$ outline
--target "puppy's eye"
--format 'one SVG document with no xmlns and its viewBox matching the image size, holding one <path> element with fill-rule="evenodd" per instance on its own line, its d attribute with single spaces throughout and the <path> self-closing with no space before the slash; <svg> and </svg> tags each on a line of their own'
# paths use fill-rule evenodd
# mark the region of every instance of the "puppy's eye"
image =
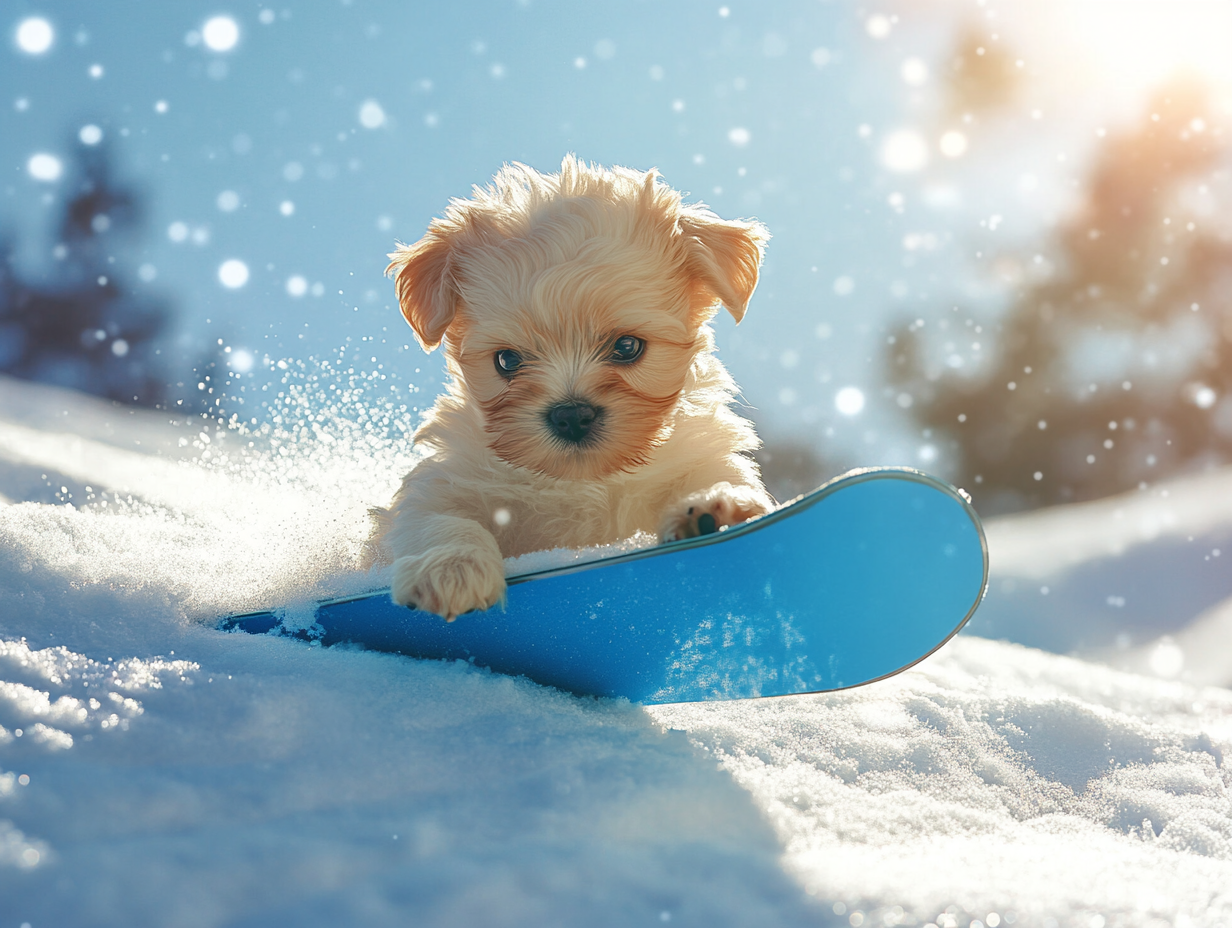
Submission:
<svg viewBox="0 0 1232 928">
<path fill-rule="evenodd" d="M 642 340 L 633 336 L 626 335 L 618 338 L 614 343 L 610 358 L 614 361 L 626 363 L 631 362 L 640 357 L 644 349 L 644 344 Z"/>
<path fill-rule="evenodd" d="M 503 349 L 496 352 L 495 357 L 495 364 L 499 373 L 503 375 L 510 375 L 517 371 L 523 364 L 523 358 L 518 352 L 511 349 Z"/>
</svg>

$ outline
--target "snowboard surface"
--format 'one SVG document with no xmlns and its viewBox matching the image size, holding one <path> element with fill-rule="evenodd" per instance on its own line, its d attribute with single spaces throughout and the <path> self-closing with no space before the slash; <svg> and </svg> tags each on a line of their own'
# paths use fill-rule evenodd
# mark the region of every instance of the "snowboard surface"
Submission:
<svg viewBox="0 0 1232 928">
<path fill-rule="evenodd" d="M 328 646 L 344 642 L 418 658 L 463 660 L 583 695 L 622 697 L 649 704 L 795 694 L 837 690 L 878 680 L 910 667 L 942 645 L 967 622 L 981 599 L 987 582 L 987 550 L 980 522 L 965 498 L 947 484 L 908 468 L 881 468 L 849 473 L 765 517 L 713 534 L 579 564 L 509 578 L 507 604 L 446 622 L 434 615 L 394 605 L 387 590 L 317 604 L 314 627 L 285 630 L 278 610 L 230 617 L 219 628 L 261 634 L 289 634 Z"/>
</svg>

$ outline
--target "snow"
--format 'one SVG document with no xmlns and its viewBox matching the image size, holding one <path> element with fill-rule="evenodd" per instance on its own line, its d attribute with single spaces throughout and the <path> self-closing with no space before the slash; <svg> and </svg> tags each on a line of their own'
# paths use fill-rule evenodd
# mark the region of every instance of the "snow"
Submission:
<svg viewBox="0 0 1232 928">
<path fill-rule="evenodd" d="M 982 634 L 1010 639 L 1056 651 L 1092 657 L 1131 670 L 1167 669 L 1160 649 L 1179 648 L 1180 662 L 1174 669 L 1191 682 L 1229 686 L 1232 680 L 1232 573 L 1226 564 L 1232 555 L 1232 471 L 1220 469 L 1122 496 L 994 521 L 986 530 L 994 559 L 993 584 L 973 626 Z"/>
<path fill-rule="evenodd" d="M 412 457 L 401 443 L 317 414 L 313 429 L 280 439 L 118 407 L 57 389 L 0 381 L 0 531 L 0 910 L 5 924 L 185 925 L 803 925 L 1072 926 L 1232 924 L 1232 691 L 1205 685 L 1189 642 L 1206 641 L 1204 661 L 1227 672 L 1227 649 L 1212 647 L 1229 612 L 1209 550 L 1232 523 L 1228 474 L 1207 475 L 1123 499 L 1003 520 L 988 527 L 995 577 L 985 633 L 1085 653 L 1090 660 L 964 634 L 911 671 L 870 687 L 818 696 L 645 708 L 622 701 L 584 699 L 475 668 L 212 630 L 218 614 L 381 585 L 352 567 L 366 530 L 365 507 L 388 497 Z M 1110 667 L 1165 635 L 1184 657 L 1175 680 Z M 1126 605 L 1084 612 L 1083 582 L 1101 603 L 1117 580 Z M 509 570 L 537 569 L 576 555 L 562 551 L 517 561 Z M 1184 568 L 1200 591 L 1169 584 L 1167 571 Z M 1136 590 L 1154 586 L 1155 606 L 1137 606 Z"/>
</svg>

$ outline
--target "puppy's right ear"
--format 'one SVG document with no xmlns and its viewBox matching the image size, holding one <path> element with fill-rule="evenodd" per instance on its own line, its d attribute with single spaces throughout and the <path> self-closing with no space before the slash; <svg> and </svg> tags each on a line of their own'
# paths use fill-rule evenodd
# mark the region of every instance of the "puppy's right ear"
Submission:
<svg viewBox="0 0 1232 928">
<path fill-rule="evenodd" d="M 725 307 L 738 323 L 742 320 L 756 285 L 766 243 L 770 236 L 765 226 L 755 221 L 723 220 L 707 208 L 695 205 L 682 208 L 678 221 L 679 230 L 686 243 L 689 267 L 694 275 Z"/>
<path fill-rule="evenodd" d="M 425 236 L 413 245 L 400 245 L 396 251 L 388 256 L 391 260 L 385 272 L 387 276 L 395 276 L 396 290 L 402 313 L 424 350 L 430 352 L 438 346 L 456 313 L 459 293 L 453 277 L 452 247 L 448 239 L 431 229 Z"/>
</svg>

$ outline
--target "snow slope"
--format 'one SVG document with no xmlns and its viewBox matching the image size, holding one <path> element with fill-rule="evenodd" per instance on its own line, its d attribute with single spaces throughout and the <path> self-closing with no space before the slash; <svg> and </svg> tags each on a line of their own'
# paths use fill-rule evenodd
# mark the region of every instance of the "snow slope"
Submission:
<svg viewBox="0 0 1232 928">
<path fill-rule="evenodd" d="M 215 631 L 207 623 L 220 613 L 379 585 L 352 567 L 365 531 L 364 506 L 388 496 L 410 459 L 398 437 L 407 423 L 380 409 L 338 417 L 302 396 L 284 410 L 281 433 L 230 431 L 116 408 L 59 391 L 0 380 L 0 491 L 13 504 L 0 506 L 0 924 L 56 925 L 804 925 L 1232 925 L 1232 691 L 1174 679 L 1147 677 L 1014 644 L 963 635 L 911 672 L 873 686 L 832 695 L 647 709 L 621 701 L 585 699 L 471 668 Z M 1036 599 L 1012 597 L 988 620 L 994 635 L 1058 626 L 1049 611 L 1080 600 L 1037 593 L 1120 557 L 1139 572 L 1159 538 L 1206 537 L 1226 521 L 1175 526 L 1150 538 L 1128 535 L 1109 559 L 1104 531 L 1079 544 L 1075 526 L 1096 524 L 1086 512 L 1045 514 L 990 527 L 993 562 L 1007 565 L 998 583 L 1034 584 Z M 1134 640 L 1194 628 L 1166 608 Z M 1180 521 L 1209 517 L 1212 506 L 1173 510 Z"/>
<path fill-rule="evenodd" d="M 1232 686 L 1232 470 L 1220 470 L 1152 487 L 1118 497 L 996 520 L 987 526 L 994 575 L 988 596 L 970 630 L 992 637 L 1001 637 L 1054 651 L 1099 659 L 1119 667 L 1208 684 Z"/>
</svg>

